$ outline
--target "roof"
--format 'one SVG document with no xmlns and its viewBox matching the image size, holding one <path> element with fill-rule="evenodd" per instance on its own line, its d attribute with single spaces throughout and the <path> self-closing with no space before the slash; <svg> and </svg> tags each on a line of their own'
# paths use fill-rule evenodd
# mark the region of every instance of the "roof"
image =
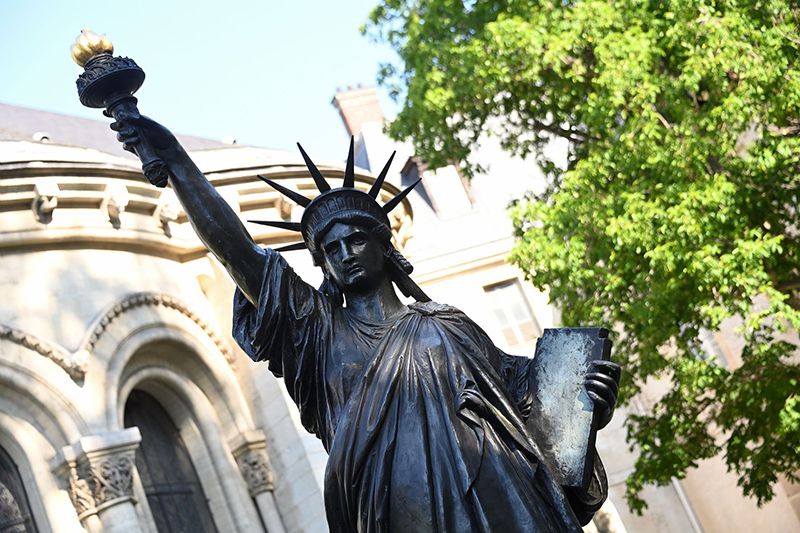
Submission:
<svg viewBox="0 0 800 533">
<path fill-rule="evenodd" d="M 76 162 L 110 164 L 138 169 L 140 165 L 137 156 L 123 150 L 107 120 L 94 120 L 0 103 L 0 163 L 45 162 Z M 264 167 L 295 167 L 305 170 L 305 164 L 298 153 L 281 150 L 229 144 L 218 141 L 186 135 L 175 135 L 204 173 L 233 171 Z M 319 168 L 342 170 L 342 161 L 315 161 Z M 45 133 L 48 141 L 42 142 L 38 137 Z M 370 173 L 359 168 L 359 173 L 366 174 Z"/>
<path fill-rule="evenodd" d="M 38 142 L 31 140 L 24 141 L 20 140 L 7 140 L 0 137 L 0 169 L 7 165 L 34 163 L 40 165 L 50 163 L 78 163 L 82 165 L 112 165 L 137 171 L 141 168 L 134 159 L 113 155 L 93 149 Z"/>
<path fill-rule="evenodd" d="M 136 158 L 123 150 L 114 133 L 110 130 L 108 121 L 95 120 L 0 103 L 0 140 L 27 141 L 38 141 L 34 134 L 45 134 L 51 143 L 62 145 L 93 149 L 120 157 Z M 217 141 L 193 136 L 177 135 L 182 145 L 189 151 L 229 147 L 227 144 Z"/>
</svg>

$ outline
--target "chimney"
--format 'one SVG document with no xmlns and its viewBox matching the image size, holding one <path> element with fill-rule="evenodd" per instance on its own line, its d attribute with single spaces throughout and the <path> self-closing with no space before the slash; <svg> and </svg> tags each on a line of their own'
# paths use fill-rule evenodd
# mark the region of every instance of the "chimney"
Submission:
<svg viewBox="0 0 800 533">
<path fill-rule="evenodd" d="M 363 124 L 370 122 L 382 123 L 384 119 L 375 87 L 348 87 L 344 90 L 338 90 L 331 102 L 339 112 L 347 130 L 350 135 L 357 135 L 361 132 Z"/>
</svg>

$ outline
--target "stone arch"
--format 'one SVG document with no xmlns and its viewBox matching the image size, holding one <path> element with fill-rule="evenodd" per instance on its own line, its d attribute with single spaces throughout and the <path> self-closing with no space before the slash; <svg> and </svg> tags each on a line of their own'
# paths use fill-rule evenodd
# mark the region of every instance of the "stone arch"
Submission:
<svg viewBox="0 0 800 533">
<path fill-rule="evenodd" d="M 252 416 L 239 386 L 235 365 L 236 354 L 202 314 L 174 297 L 152 293 L 138 293 L 126 297 L 111 306 L 95 320 L 83 343 L 83 350 L 89 353 L 86 385 L 105 399 L 105 427 L 110 430 L 120 429 L 122 407 L 118 392 L 129 374 L 144 365 L 165 367 L 190 378 L 226 415 L 221 417 L 230 435 L 252 428 Z"/>
<path fill-rule="evenodd" d="M 156 308 L 160 307 L 176 311 L 189 319 L 196 324 L 209 339 L 213 342 L 229 364 L 234 365 L 233 356 L 229 346 L 222 339 L 213 326 L 198 313 L 192 310 L 189 306 L 173 296 L 157 293 L 143 292 L 130 295 L 110 306 L 95 320 L 83 342 L 82 351 L 93 353 L 98 342 L 112 323 L 124 314 L 141 307 Z"/>
<path fill-rule="evenodd" d="M 69 526 L 78 527 L 78 518 L 68 492 L 63 482 L 56 477 L 51 470 L 53 459 L 59 455 L 59 449 L 28 420 L 21 416 L 15 416 L 0 408 L 0 445 L 8 454 L 16 465 L 26 492 L 32 516 L 38 530 L 43 533 L 54 531 L 71 530 Z"/>
<path fill-rule="evenodd" d="M 154 396 L 171 417 L 185 442 L 193 463 L 200 474 L 207 497 L 211 500 L 212 513 L 217 517 L 219 530 L 247 530 L 253 527 L 253 520 L 258 520 L 252 513 L 253 509 L 241 505 L 249 499 L 221 429 L 216 411 L 207 397 L 188 380 L 165 369 L 149 368 L 134 374 L 126 385 L 124 392 L 126 399 L 132 390 L 142 390 Z"/>
<path fill-rule="evenodd" d="M 121 394 L 133 374 L 144 368 L 159 368 L 183 377 L 193 384 L 213 403 L 227 438 L 253 427 L 252 416 L 241 392 L 236 375 L 230 367 L 220 361 L 221 357 L 211 344 L 196 336 L 193 332 L 175 324 L 163 322 L 159 324 L 149 324 L 139 327 L 120 345 L 108 364 L 106 375 L 108 415 L 108 426 L 113 429 L 120 428 L 125 399 Z"/>
<path fill-rule="evenodd" d="M 181 373 L 179 368 L 160 364 L 151 357 L 152 351 L 165 348 L 173 350 L 181 349 L 177 344 L 161 340 L 146 344 L 130 359 L 118 392 L 117 422 L 121 426 L 126 400 L 133 390 L 142 390 L 155 398 L 168 414 L 178 429 L 203 483 L 203 488 L 209 500 L 220 531 L 231 530 L 245 531 L 257 528 L 258 515 L 248 496 L 247 490 L 228 444 L 241 432 L 247 430 L 231 420 L 225 421 L 235 409 L 223 406 L 228 401 L 213 394 L 209 396 L 191 377 Z M 139 502 L 145 502 L 142 492 Z M 183 347 L 184 352 L 188 352 L 188 347 Z"/>
<path fill-rule="evenodd" d="M 37 346 L 58 350 L 55 346 L 42 343 L 15 342 L 13 338 L 6 337 L 0 362 L 0 444 L 16 464 L 28 497 L 32 515 L 38 529 L 43 532 L 73 530 L 79 526 L 78 517 L 70 499 L 71 492 L 64 477 L 57 472 L 64 448 L 87 432 L 88 425 L 76 403 L 80 389 L 75 377 L 64 372 L 65 367 L 58 368 L 49 357 L 45 359 Z"/>
<path fill-rule="evenodd" d="M 0 366 L 0 412 L 8 413 L 27 421 L 57 449 L 77 439 L 87 431 L 87 425 L 80 412 L 64 392 L 55 383 L 38 373 L 36 367 L 23 366 L 9 360 L 2 360 Z"/>
</svg>

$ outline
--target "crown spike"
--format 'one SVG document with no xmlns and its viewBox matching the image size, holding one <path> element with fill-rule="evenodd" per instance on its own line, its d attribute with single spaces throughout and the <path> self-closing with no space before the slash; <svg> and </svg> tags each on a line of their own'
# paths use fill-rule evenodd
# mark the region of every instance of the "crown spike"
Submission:
<svg viewBox="0 0 800 533">
<path fill-rule="evenodd" d="M 306 242 L 300 242 L 292 244 L 283 246 L 273 249 L 276 251 L 281 252 L 288 251 L 292 251 L 306 249 L 307 247 Z"/>
<path fill-rule="evenodd" d="M 383 210 L 387 214 L 395 208 L 421 181 L 421 177 L 412 184 L 405 189 L 383 206 Z"/>
<path fill-rule="evenodd" d="M 283 195 L 289 198 L 299 205 L 305 207 L 310 204 L 311 200 L 300 194 L 279 184 L 276 182 L 262 175 L 257 175 L 257 176 Z"/>
<path fill-rule="evenodd" d="M 372 198 L 377 199 L 386 176 L 396 153 L 394 150 L 390 157 L 373 184 L 368 193 Z"/>
<path fill-rule="evenodd" d="M 276 221 L 249 220 L 248 220 L 248 222 L 287 230 L 299 232 L 301 231 L 301 224 L 296 222 Z"/>
<path fill-rule="evenodd" d="M 298 141 L 297 145 L 317 187 L 320 192 L 323 193 L 329 191 L 331 188 L 324 177 L 318 169 L 302 147 Z"/>
<path fill-rule="evenodd" d="M 348 158 L 347 160 L 346 167 L 343 184 L 343 187 L 347 187 L 352 188 L 355 186 L 354 165 L 354 136 L 351 135 Z"/>
</svg>

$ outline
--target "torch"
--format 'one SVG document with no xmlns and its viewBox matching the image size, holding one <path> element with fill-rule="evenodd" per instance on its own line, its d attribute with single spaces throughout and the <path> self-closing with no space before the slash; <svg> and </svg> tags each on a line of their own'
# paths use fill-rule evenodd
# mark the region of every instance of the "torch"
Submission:
<svg viewBox="0 0 800 533">
<path fill-rule="evenodd" d="M 138 116 L 137 99 L 132 95 L 144 84 L 145 72 L 130 58 L 113 56 L 113 45 L 105 35 L 99 35 L 89 30 L 83 29 L 70 50 L 76 63 L 85 69 L 76 81 L 80 102 L 85 106 L 92 108 L 104 108 L 104 114 L 117 120 L 120 113 Z M 141 161 L 144 175 L 153 185 L 165 188 L 169 174 L 166 164 L 156 156 L 153 148 L 145 138 L 141 138 L 132 148 Z"/>
</svg>

